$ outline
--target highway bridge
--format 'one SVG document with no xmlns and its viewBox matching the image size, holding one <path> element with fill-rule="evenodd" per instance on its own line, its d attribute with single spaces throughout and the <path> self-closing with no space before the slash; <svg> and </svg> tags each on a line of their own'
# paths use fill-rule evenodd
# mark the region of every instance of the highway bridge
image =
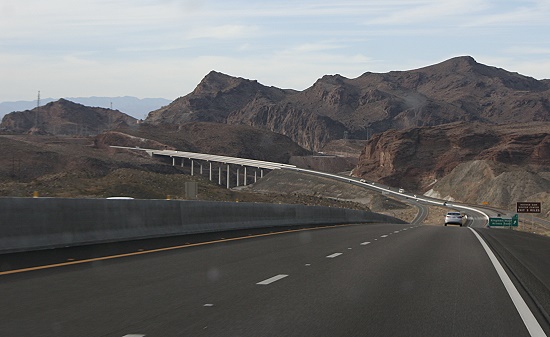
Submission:
<svg viewBox="0 0 550 337">
<path fill-rule="evenodd" d="M 377 223 L 242 229 L 234 231 L 197 234 L 6 254 L 0 254 L 0 331 L 2 336 L 372 336 L 550 336 L 550 239 L 526 233 L 485 228 L 488 211 L 467 205 L 447 204 L 468 214 L 468 227 L 421 226 L 421 215 L 410 224 Z M 387 193 L 416 205 L 422 214 L 429 203 L 442 205 L 442 201 L 403 193 L 387 187 L 332 174 L 334 179 Z M 287 167 L 308 174 L 328 174 Z"/>
</svg>

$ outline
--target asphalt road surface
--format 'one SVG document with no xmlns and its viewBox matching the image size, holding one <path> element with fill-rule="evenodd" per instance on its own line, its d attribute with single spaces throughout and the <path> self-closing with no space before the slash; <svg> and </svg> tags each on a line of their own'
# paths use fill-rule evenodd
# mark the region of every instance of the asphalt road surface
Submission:
<svg viewBox="0 0 550 337">
<path fill-rule="evenodd" d="M 130 248 L 137 253 L 114 258 L 88 258 L 88 262 L 79 263 L 70 256 L 87 256 L 82 251 L 99 249 L 95 247 L 83 247 L 42 254 L 26 255 L 11 254 L 1 259 L 0 286 L 0 336 L 11 336 L 299 336 L 531 336 L 486 253 L 471 229 L 463 227 L 369 224 L 317 229 L 305 229 L 276 234 L 245 236 L 241 239 L 223 239 L 212 234 L 213 243 L 199 245 L 170 242 L 178 248 L 148 252 L 149 248 L 137 249 L 136 243 L 119 243 L 118 249 Z M 12 273 L 6 271 L 17 269 L 19 256 L 26 256 L 26 265 L 35 260 L 42 263 L 58 262 L 63 253 L 70 264 Z M 145 246 L 158 245 L 152 240 L 139 242 Z"/>
</svg>

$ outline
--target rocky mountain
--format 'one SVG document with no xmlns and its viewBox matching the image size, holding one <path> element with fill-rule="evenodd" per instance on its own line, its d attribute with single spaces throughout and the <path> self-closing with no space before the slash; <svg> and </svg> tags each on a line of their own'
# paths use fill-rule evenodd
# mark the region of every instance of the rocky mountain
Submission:
<svg viewBox="0 0 550 337">
<path fill-rule="evenodd" d="M 0 130 L 4 132 L 16 134 L 40 134 L 63 135 L 78 135 L 85 136 L 98 134 L 105 130 L 111 129 L 122 126 L 134 126 L 138 124 L 136 119 L 119 111 L 105 108 L 91 107 L 86 106 L 63 99 L 29 110 L 14 112 L 5 115 L 0 124 Z"/>
<path fill-rule="evenodd" d="M 367 139 L 370 135 L 392 129 L 399 130 L 419 126 L 431 126 L 460 121 L 477 121 L 492 124 L 520 123 L 534 121 L 550 121 L 550 81 L 537 79 L 478 63 L 470 56 L 453 58 L 438 64 L 415 70 L 383 73 L 366 73 L 354 79 L 349 79 L 339 75 L 326 75 L 319 79 L 309 89 L 298 91 L 265 86 L 255 81 L 233 77 L 212 71 L 202 80 L 193 92 L 177 99 L 167 106 L 151 112 L 145 121 L 154 124 L 180 124 L 192 121 L 206 121 L 231 124 L 244 124 L 262 128 L 286 135 L 305 148 L 319 150 L 330 141 L 344 138 Z"/>
<path fill-rule="evenodd" d="M 101 97 L 93 96 L 91 97 L 66 97 L 65 99 L 70 101 L 92 107 L 114 108 L 135 118 L 142 119 L 150 112 L 164 106 L 168 105 L 171 101 L 163 98 L 139 98 L 130 96 L 114 97 Z M 2 117 L 9 112 L 30 110 L 37 106 L 37 101 L 9 101 L 7 102 L 0 102 L 0 117 Z M 53 98 L 44 98 L 40 101 L 42 105 L 59 100 Z"/>
<path fill-rule="evenodd" d="M 439 126 L 410 128 L 405 130 L 391 130 L 375 135 L 366 145 L 354 170 L 353 175 L 385 183 L 421 193 L 428 192 L 428 195 L 467 202 L 478 203 L 485 201 L 503 207 L 534 194 L 550 191 L 550 122 L 524 123 L 512 125 L 493 125 L 477 122 L 458 122 Z"/>
</svg>

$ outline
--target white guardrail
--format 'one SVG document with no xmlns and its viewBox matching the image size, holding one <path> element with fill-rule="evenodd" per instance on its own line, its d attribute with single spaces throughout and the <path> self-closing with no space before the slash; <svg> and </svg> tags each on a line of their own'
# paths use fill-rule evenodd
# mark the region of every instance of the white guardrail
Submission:
<svg viewBox="0 0 550 337">
<path fill-rule="evenodd" d="M 363 185 L 371 189 L 375 189 L 397 196 L 410 198 L 410 199 L 434 205 L 463 210 L 468 210 L 480 214 L 488 223 L 489 217 L 485 210 L 459 204 L 451 203 L 445 200 L 440 200 L 428 199 L 422 196 L 418 196 L 414 194 L 404 193 L 392 190 L 388 187 L 381 186 L 373 182 L 368 182 L 355 179 L 334 174 L 298 168 L 286 168 L 291 170 L 313 174 L 338 180 L 359 185 Z"/>
</svg>

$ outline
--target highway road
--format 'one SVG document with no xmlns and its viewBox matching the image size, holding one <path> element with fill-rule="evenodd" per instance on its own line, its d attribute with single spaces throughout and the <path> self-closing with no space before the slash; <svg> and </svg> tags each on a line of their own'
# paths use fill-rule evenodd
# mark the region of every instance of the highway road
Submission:
<svg viewBox="0 0 550 337">
<path fill-rule="evenodd" d="M 293 230 L 279 233 L 240 232 L 236 235 L 217 233 L 202 236 L 199 242 L 185 244 L 189 239 L 185 237 L 121 243 L 105 248 L 101 246 L 79 247 L 42 254 L 11 254 L 0 257 L 0 336 L 11 336 L 314 336 L 544 336 L 549 331 L 540 315 L 533 309 L 540 328 L 527 327 L 515 304 L 473 229 L 460 227 L 376 224 Z M 13 271 L 21 267 L 21 260 L 38 266 L 58 263 L 45 269 Z M 127 253 L 111 259 L 106 252 L 116 256 L 112 246 Z"/>
</svg>

